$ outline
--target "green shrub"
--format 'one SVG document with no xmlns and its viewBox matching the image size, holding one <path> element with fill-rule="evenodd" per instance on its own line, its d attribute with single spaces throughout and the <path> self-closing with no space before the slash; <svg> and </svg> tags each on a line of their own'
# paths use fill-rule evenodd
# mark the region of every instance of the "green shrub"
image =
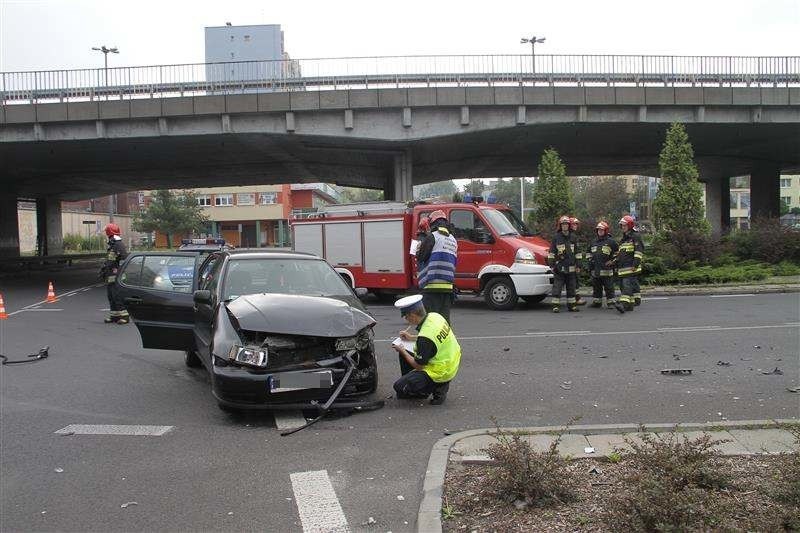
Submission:
<svg viewBox="0 0 800 533">
<path fill-rule="evenodd" d="M 500 498 L 506 501 L 522 500 L 531 506 L 542 507 L 574 500 L 577 495 L 575 478 L 568 472 L 566 459 L 560 456 L 558 449 L 565 427 L 546 451 L 542 452 L 533 449 L 529 442 L 517 433 L 504 432 L 497 427 L 497 432 L 491 435 L 498 441 L 486 449 L 488 456 L 497 462 L 497 467 L 490 470 L 489 481 L 493 489 Z"/>
<path fill-rule="evenodd" d="M 800 275 L 800 265 L 793 263 L 789 261 L 782 261 L 773 267 L 773 275 L 778 276 L 793 276 Z"/>
<path fill-rule="evenodd" d="M 725 265 L 716 267 L 706 266 L 691 268 L 691 266 L 684 270 L 678 269 L 669 270 L 662 274 L 650 276 L 643 280 L 646 284 L 659 285 L 686 285 L 709 284 L 756 281 L 765 279 L 773 273 L 772 268 L 768 265 L 757 263 L 755 264 Z"/>
<path fill-rule="evenodd" d="M 94 251 L 106 249 L 106 240 L 103 236 L 97 235 L 88 237 L 77 234 L 66 234 L 63 238 L 63 244 L 64 250 L 73 251 Z"/>
<path fill-rule="evenodd" d="M 64 250 L 75 251 L 81 250 L 81 243 L 85 238 L 78 234 L 67 234 L 63 236 L 63 246 Z"/>
<path fill-rule="evenodd" d="M 713 461 L 719 456 L 713 447 L 723 441 L 715 441 L 708 434 L 692 439 L 674 430 L 668 433 L 660 434 L 639 433 L 640 442 L 625 438 L 631 450 L 623 453 L 623 461 L 630 463 L 630 473 L 623 479 L 627 490 L 616 494 L 609 503 L 604 518 L 613 531 L 683 531 L 708 530 L 714 528 L 725 529 L 732 510 L 731 504 L 721 497 L 720 489 L 728 489 L 729 481 L 727 474 Z"/>
<path fill-rule="evenodd" d="M 743 259 L 754 259 L 771 263 L 778 263 L 785 260 L 800 262 L 800 232 L 789 227 L 781 225 L 779 219 L 761 219 L 753 219 L 750 230 L 739 230 L 732 233 L 729 239 L 737 256 Z"/>
</svg>

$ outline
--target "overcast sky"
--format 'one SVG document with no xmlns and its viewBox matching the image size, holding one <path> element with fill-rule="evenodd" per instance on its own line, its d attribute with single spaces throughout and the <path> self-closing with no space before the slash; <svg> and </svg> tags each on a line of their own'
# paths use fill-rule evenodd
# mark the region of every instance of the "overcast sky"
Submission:
<svg viewBox="0 0 800 533">
<path fill-rule="evenodd" d="M 0 71 L 35 70 L 102 66 L 102 55 L 91 51 L 91 46 L 118 46 L 121 55 L 108 57 L 112 66 L 201 62 L 204 58 L 204 26 L 278 23 L 284 29 L 286 50 L 295 58 L 425 54 L 526 53 L 529 49 L 519 43 L 521 36 L 546 36 L 546 42 L 536 48 L 543 53 L 607 53 L 705 55 L 800 55 L 800 0 L 777 0 L 561 1 L 436 1 L 341 0 L 267 1 L 230 0 L 0 0 Z"/>
</svg>

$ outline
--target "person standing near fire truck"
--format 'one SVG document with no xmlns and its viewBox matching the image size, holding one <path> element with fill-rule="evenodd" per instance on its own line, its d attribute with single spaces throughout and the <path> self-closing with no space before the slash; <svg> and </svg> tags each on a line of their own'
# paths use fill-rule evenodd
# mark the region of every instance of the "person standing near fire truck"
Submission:
<svg viewBox="0 0 800 533">
<path fill-rule="evenodd" d="M 570 233 L 570 216 L 564 215 L 558 219 L 558 229 L 551 242 L 551 246 L 548 255 L 548 263 L 553 271 L 554 279 L 550 301 L 554 313 L 560 312 L 560 295 L 566 285 L 566 296 L 568 311 L 573 312 L 579 311 L 575 297 L 576 279 L 576 260 Z"/>
<path fill-rule="evenodd" d="M 615 261 L 620 282 L 621 295 L 620 301 L 627 312 L 633 310 L 636 287 L 638 286 L 638 276 L 641 270 L 644 248 L 642 240 L 638 233 L 634 231 L 635 220 L 629 215 L 625 215 L 619 220 L 619 225 L 623 232 L 619 245 L 619 251 Z"/>
<path fill-rule="evenodd" d="M 619 246 L 610 234 L 610 225 L 604 221 L 600 221 L 596 226 L 595 231 L 597 238 L 589 247 L 586 256 L 589 267 L 593 290 L 593 296 L 592 307 L 601 307 L 603 294 L 605 292 L 606 300 L 609 307 L 613 306 L 620 314 L 625 312 L 623 306 L 615 298 L 613 259 L 617 254 Z"/>
<path fill-rule="evenodd" d="M 457 260 L 458 245 L 456 240 L 449 231 L 445 213 L 441 210 L 435 210 L 429 216 L 430 231 L 422 241 L 416 255 L 417 262 L 420 267 L 418 283 L 423 295 L 423 304 L 428 311 L 436 313 L 444 317 L 448 324 L 451 324 L 450 311 L 454 295 L 454 283 Z"/>
</svg>

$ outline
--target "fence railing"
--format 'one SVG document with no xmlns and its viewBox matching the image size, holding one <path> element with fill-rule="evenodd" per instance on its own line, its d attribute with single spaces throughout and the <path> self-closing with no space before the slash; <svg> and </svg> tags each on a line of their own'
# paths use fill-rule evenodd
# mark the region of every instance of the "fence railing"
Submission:
<svg viewBox="0 0 800 533">
<path fill-rule="evenodd" d="M 296 91 L 390 87 L 406 88 L 415 87 L 514 85 L 633 86 L 800 86 L 800 56 L 664 56 L 642 55 L 522 55 L 390 56 L 184 64 L 0 73 L 0 102 L 6 103 L 166 97 L 180 95 L 231 94 L 271 91 Z"/>
</svg>

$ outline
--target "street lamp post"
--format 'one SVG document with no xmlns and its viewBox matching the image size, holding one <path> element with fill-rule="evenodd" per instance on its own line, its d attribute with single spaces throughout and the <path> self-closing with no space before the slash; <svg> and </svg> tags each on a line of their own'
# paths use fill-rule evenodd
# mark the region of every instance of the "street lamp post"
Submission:
<svg viewBox="0 0 800 533">
<path fill-rule="evenodd" d="M 93 47 L 92 50 L 102 52 L 104 55 L 104 64 L 105 82 L 105 86 L 108 87 L 108 63 L 107 61 L 108 53 L 118 54 L 119 52 L 118 48 L 115 47 L 111 48 L 107 48 L 104 44 L 100 47 Z"/>
<path fill-rule="evenodd" d="M 529 43 L 531 44 L 532 58 L 532 73 L 534 76 L 536 72 L 535 67 L 535 44 L 544 42 L 546 38 L 545 37 L 537 38 L 535 35 L 530 38 L 521 38 L 521 44 Z"/>
</svg>

